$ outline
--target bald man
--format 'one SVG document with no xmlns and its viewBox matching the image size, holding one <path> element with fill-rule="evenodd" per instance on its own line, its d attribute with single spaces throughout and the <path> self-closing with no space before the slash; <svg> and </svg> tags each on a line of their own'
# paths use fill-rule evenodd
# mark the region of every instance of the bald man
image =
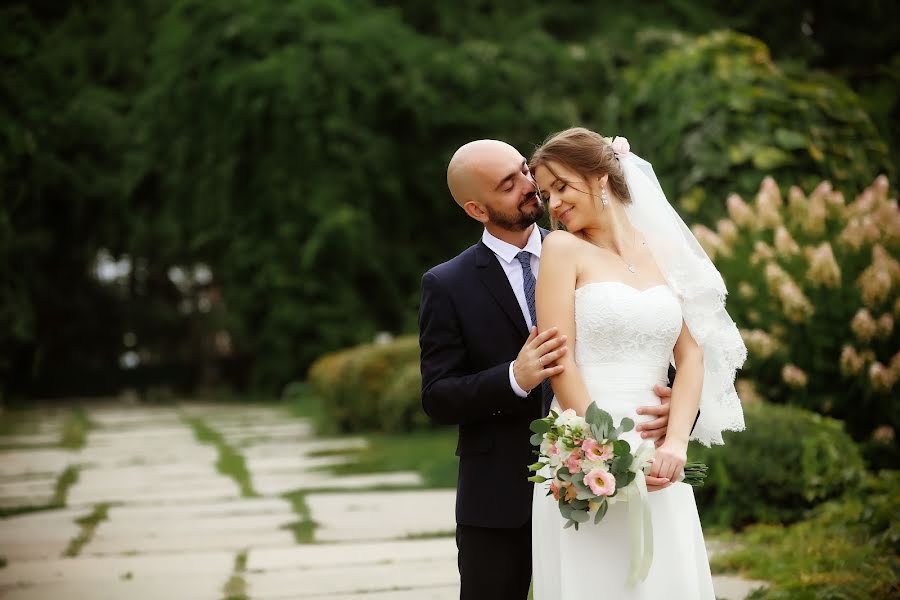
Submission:
<svg viewBox="0 0 900 600">
<path fill-rule="evenodd" d="M 514 147 L 497 140 L 477 140 L 459 148 L 448 165 L 447 184 L 454 199 L 467 215 L 484 225 L 482 240 L 452 259 L 427 271 L 422 278 L 419 314 L 423 408 L 438 423 L 459 425 L 459 468 L 456 506 L 458 559 L 462 599 L 526 600 L 531 577 L 531 504 L 533 489 L 526 466 L 535 461 L 530 440 L 529 422 L 547 415 L 553 394 L 543 382 L 564 369 L 555 362 L 567 351 L 566 339 L 553 328 L 539 333 L 535 327 L 534 282 L 538 275 L 542 241 L 547 232 L 535 224 L 544 214 L 543 203 L 524 157 Z M 669 417 L 667 403 L 646 412 L 659 418 L 642 426 L 648 436 L 663 437 Z M 672 391 L 661 388 L 656 392 L 665 399 Z"/>
</svg>

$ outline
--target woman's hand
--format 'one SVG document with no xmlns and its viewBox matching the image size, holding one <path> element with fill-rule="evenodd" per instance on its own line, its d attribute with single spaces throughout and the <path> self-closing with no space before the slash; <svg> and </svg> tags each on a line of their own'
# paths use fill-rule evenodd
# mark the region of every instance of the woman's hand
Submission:
<svg viewBox="0 0 900 600">
<path fill-rule="evenodd" d="M 668 440 L 657 449 L 652 465 L 648 476 L 667 479 L 672 482 L 677 481 L 681 475 L 687 458 L 687 443 L 672 441 L 674 440 Z"/>
</svg>

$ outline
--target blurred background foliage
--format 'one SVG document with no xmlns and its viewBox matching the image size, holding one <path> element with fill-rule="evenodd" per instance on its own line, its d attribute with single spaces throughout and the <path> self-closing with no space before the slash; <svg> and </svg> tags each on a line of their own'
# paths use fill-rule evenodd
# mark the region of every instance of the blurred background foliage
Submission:
<svg viewBox="0 0 900 600">
<path fill-rule="evenodd" d="M 849 7 L 835 2 L 759 3 L 646 2 L 625 11 L 583 2 L 308 0 L 301 2 L 252 1 L 141 0 L 126 2 L 11 2 L 0 9 L 3 26 L 0 123 L 0 269 L 0 373 L 4 398 L 108 393 L 128 385 L 148 394 L 161 387 L 183 390 L 216 387 L 277 393 L 290 381 L 305 378 L 309 365 L 321 354 L 371 340 L 377 331 L 414 332 L 420 273 L 472 243 L 479 229 L 450 202 L 444 183 L 445 164 L 456 146 L 475 137 L 507 139 L 526 154 L 549 133 L 576 124 L 630 137 L 636 151 L 651 160 L 687 220 L 712 226 L 725 212 L 729 192 L 752 196 L 765 175 L 806 190 L 825 179 L 850 198 L 883 173 L 893 176 L 898 142 L 897 68 L 900 52 L 900 7 L 872 0 Z"/>
</svg>

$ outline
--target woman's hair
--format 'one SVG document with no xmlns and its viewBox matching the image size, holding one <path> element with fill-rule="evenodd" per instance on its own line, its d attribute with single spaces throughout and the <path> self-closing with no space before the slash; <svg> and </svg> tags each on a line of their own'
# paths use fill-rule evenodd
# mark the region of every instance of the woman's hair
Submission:
<svg viewBox="0 0 900 600">
<path fill-rule="evenodd" d="M 592 177 L 601 177 L 608 174 L 608 186 L 615 196 L 626 204 L 631 203 L 631 198 L 620 163 L 612 147 L 600 134 L 581 127 L 575 127 L 551 135 L 535 150 L 528 164 L 533 174 L 537 166 L 544 166 L 556 176 L 559 176 L 547 165 L 550 161 L 559 163 L 581 175 L 588 183 Z M 554 220 L 553 227 L 557 228 Z"/>
</svg>

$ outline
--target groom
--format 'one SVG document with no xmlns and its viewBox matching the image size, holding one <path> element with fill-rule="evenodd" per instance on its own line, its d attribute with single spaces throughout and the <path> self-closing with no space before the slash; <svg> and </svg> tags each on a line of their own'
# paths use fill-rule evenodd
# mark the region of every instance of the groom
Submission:
<svg viewBox="0 0 900 600">
<path fill-rule="evenodd" d="M 544 207 L 525 159 L 511 145 L 495 140 L 478 140 L 458 148 L 449 165 L 447 179 L 452 196 L 467 215 L 485 225 L 481 241 L 455 257 L 423 274 L 419 317 L 423 408 L 434 421 L 460 427 L 456 455 L 460 456 L 456 506 L 458 559 L 462 599 L 525 600 L 531 579 L 531 504 L 533 489 L 526 466 L 535 461 L 530 440 L 529 422 L 547 415 L 552 399 L 548 378 L 562 372 L 563 367 L 554 363 L 570 349 L 555 328 L 537 333 L 533 291 L 540 264 L 541 243 L 547 232 L 535 224 L 544 214 Z M 656 388 L 664 404 L 638 410 L 659 417 L 636 428 L 655 437 L 665 436 L 670 388 Z"/>
</svg>

